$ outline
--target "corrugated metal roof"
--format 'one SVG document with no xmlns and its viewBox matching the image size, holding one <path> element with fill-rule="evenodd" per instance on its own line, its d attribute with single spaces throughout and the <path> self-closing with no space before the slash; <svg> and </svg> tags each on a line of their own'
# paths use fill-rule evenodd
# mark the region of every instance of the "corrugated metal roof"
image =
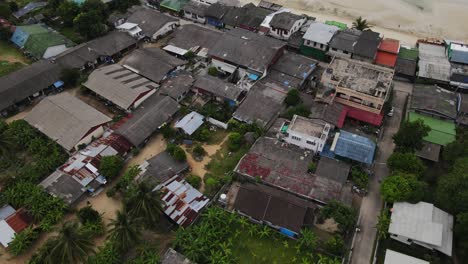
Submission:
<svg viewBox="0 0 468 264">
<path fill-rule="evenodd" d="M 345 131 L 341 129 L 340 133 L 337 133 L 335 137 L 338 137 L 334 149 L 332 146 L 332 151 L 334 151 L 336 155 L 354 160 L 360 162 L 368 164 L 372 164 L 374 156 L 376 145 L 373 141 L 368 138 Z"/>
<path fill-rule="evenodd" d="M 386 251 L 385 260 L 384 264 L 430 264 L 429 262 L 416 258 L 407 255 L 394 251 L 387 249 Z"/>
<path fill-rule="evenodd" d="M 308 40 L 322 44 L 328 45 L 328 44 L 334 35 L 339 29 L 338 27 L 324 24 L 320 23 L 316 22 L 318 23 L 312 23 L 306 32 L 303 37 L 306 40 Z"/>
<path fill-rule="evenodd" d="M 204 123 L 204 116 L 196 112 L 193 111 L 187 115 L 177 122 L 175 125 L 176 128 L 181 128 L 186 134 L 191 135 Z"/>
<path fill-rule="evenodd" d="M 5 220 L 1 220 L 0 223 L 0 242 L 4 247 L 8 247 L 8 244 L 12 242 L 14 237 L 16 233 L 15 232 L 8 224 Z"/>
<path fill-rule="evenodd" d="M 444 146 L 454 141 L 456 136 L 456 128 L 455 123 L 438 119 L 433 118 L 428 116 L 419 114 L 414 112 L 409 112 L 409 121 L 414 121 L 418 119 L 422 119 L 427 126 L 431 127 L 431 131 L 428 134 L 423 140 L 436 144 Z"/>
<path fill-rule="evenodd" d="M 17 211 L 14 208 L 9 205 L 6 205 L 1 208 L 0 209 L 0 220 L 3 220 L 12 215 Z"/>
</svg>

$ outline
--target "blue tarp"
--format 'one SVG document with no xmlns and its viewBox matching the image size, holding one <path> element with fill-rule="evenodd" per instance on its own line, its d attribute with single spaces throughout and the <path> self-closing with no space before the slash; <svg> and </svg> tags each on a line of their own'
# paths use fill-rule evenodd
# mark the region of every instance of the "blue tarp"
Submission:
<svg viewBox="0 0 468 264">
<path fill-rule="evenodd" d="M 29 37 L 29 33 L 26 32 L 21 29 L 22 28 L 17 27 L 10 40 L 17 46 L 20 48 L 23 48 L 26 42 Z"/>
<path fill-rule="evenodd" d="M 248 75 L 249 79 L 256 81 L 254 80 L 258 80 L 259 76 L 251 73 Z"/>
<path fill-rule="evenodd" d="M 295 237 L 296 233 L 288 229 L 284 228 L 281 228 L 279 229 L 280 233 L 281 233 L 289 237 Z"/>
<path fill-rule="evenodd" d="M 376 145 L 373 141 L 368 138 L 345 131 L 341 129 L 334 151 L 336 155 L 354 160 L 360 162 L 368 164 L 372 164 L 374 156 Z"/>
<path fill-rule="evenodd" d="M 59 80 L 60 81 L 57 81 L 53 84 L 55 88 L 59 88 L 63 86 L 64 84 L 64 82 Z"/>
</svg>

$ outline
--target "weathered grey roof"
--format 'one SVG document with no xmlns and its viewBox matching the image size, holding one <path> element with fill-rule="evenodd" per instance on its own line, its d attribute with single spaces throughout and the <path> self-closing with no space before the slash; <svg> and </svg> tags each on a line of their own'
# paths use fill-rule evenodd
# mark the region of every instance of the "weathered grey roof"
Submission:
<svg viewBox="0 0 468 264">
<path fill-rule="evenodd" d="M 62 68 L 58 65 L 45 60 L 41 60 L 0 78 L 0 110 L 2 110 L 25 99 L 30 96 L 48 87 L 60 79 Z"/>
<path fill-rule="evenodd" d="M 128 17 L 127 22 L 136 23 L 142 29 L 142 33 L 148 37 L 151 37 L 165 25 L 171 22 L 175 22 L 179 21 L 178 19 L 168 16 L 160 12 L 150 9 L 143 7 L 139 7 Z"/>
<path fill-rule="evenodd" d="M 173 158 L 166 150 L 160 153 L 144 162 L 140 167 L 143 173 L 138 179 L 139 182 L 146 182 L 153 188 L 159 184 L 163 183 L 168 180 L 174 176 L 179 174 L 185 171 L 189 168 L 189 164 L 185 161 L 179 161 Z"/>
<path fill-rule="evenodd" d="M 339 31 L 334 35 L 329 44 L 329 47 L 332 48 L 352 53 L 354 52 L 354 47 L 356 44 L 362 31 L 349 29 L 350 30 Z"/>
<path fill-rule="evenodd" d="M 317 168 L 315 172 L 316 175 L 330 179 L 334 180 L 343 184 L 345 183 L 348 177 L 351 168 L 350 164 L 345 162 L 330 158 L 324 156 L 319 160 Z"/>
<path fill-rule="evenodd" d="M 84 66 L 88 63 L 93 63 L 101 56 L 112 56 L 136 44 L 137 40 L 131 37 L 128 33 L 116 31 L 114 31 L 104 36 L 71 48 L 54 58 L 58 63 L 67 68 L 80 68 Z"/>
<path fill-rule="evenodd" d="M 304 83 L 310 76 L 312 72 L 316 69 L 317 65 L 317 61 L 301 55 L 294 53 L 289 52 L 284 54 L 272 67 L 270 72 L 266 78 L 272 79 L 286 86 L 298 89 L 300 89 Z"/>
<path fill-rule="evenodd" d="M 413 257 L 388 249 L 386 251 L 384 264 L 431 264 L 427 261 L 426 261 Z"/>
<path fill-rule="evenodd" d="M 158 87 L 157 84 L 117 64 L 106 66 L 94 70 L 89 76 L 84 86 L 88 88 L 94 92 L 110 101 L 124 110 L 130 109 L 136 100 L 141 96 L 150 92 Z"/>
<path fill-rule="evenodd" d="M 314 118 L 321 119 L 335 126 L 338 126 L 340 121 L 340 117 L 343 111 L 344 107 L 343 105 L 338 103 L 328 104 L 320 103 L 316 103 L 316 104 L 312 106 L 311 111 L 310 118 Z"/>
<path fill-rule="evenodd" d="M 174 126 L 175 128 L 179 128 L 183 130 L 186 134 L 191 135 L 204 123 L 204 116 L 194 111 L 191 112 L 178 121 L 176 123 Z"/>
<path fill-rule="evenodd" d="M 468 114 L 468 94 L 464 94 L 460 93 L 459 96 L 460 94 L 460 107 L 459 111 L 462 113 Z"/>
<path fill-rule="evenodd" d="M 273 11 L 258 7 L 251 3 L 249 3 L 240 8 L 230 9 L 224 17 L 223 19 L 223 23 L 229 25 L 233 27 L 237 27 L 243 25 L 255 29 L 259 27 L 267 15 L 271 14 Z"/>
<path fill-rule="evenodd" d="M 414 86 L 410 107 L 413 110 L 431 115 L 436 115 L 448 119 L 455 120 L 457 116 L 457 95 L 453 92 L 446 90 L 435 85 L 424 85 L 418 84 Z"/>
<path fill-rule="evenodd" d="M 14 214 L 16 211 L 13 207 L 7 204 L 0 208 L 0 220 L 3 220 Z"/>
<path fill-rule="evenodd" d="M 179 66 L 186 64 L 187 62 L 179 59 L 166 53 L 166 52 L 158 48 L 147 48 L 143 49 L 139 49 L 134 51 L 121 62 L 123 66 L 159 84 L 167 75 L 170 72 Z"/>
<path fill-rule="evenodd" d="M 412 204 L 405 202 L 393 203 L 393 205 L 389 233 L 408 238 L 419 243 L 422 243 L 449 256 L 452 256 L 453 230 L 453 216 L 439 209 L 432 204 L 424 202 L 420 202 L 416 204 Z"/>
<path fill-rule="evenodd" d="M 188 50 L 192 49 L 196 47 L 201 47 L 211 49 L 222 35 L 221 32 L 209 29 L 197 25 L 191 24 L 180 26 L 173 34 L 172 33 L 173 38 L 169 40 L 168 44 L 184 49 Z"/>
<path fill-rule="evenodd" d="M 283 102 L 288 91 L 283 91 L 277 84 L 257 82 L 250 90 L 247 95 L 247 96 L 232 116 L 236 119 L 248 123 L 255 123 L 264 128 L 284 109 Z"/>
<path fill-rule="evenodd" d="M 211 5 L 203 4 L 203 3 L 191 0 L 186 4 L 184 5 L 182 9 L 184 12 L 188 12 L 199 15 L 200 16 L 205 16 L 205 13 L 208 8 Z"/>
<path fill-rule="evenodd" d="M 189 91 L 192 86 L 192 85 L 195 80 L 190 73 L 185 71 L 180 71 L 182 72 L 178 72 L 176 76 L 171 77 L 165 80 L 160 89 L 160 94 L 165 95 L 167 95 L 176 100 L 178 100 L 181 95 L 183 95 Z"/>
<path fill-rule="evenodd" d="M 406 75 L 412 77 L 414 77 L 416 74 L 417 65 L 417 61 L 404 58 L 398 57 L 396 62 L 395 69 L 395 74 L 401 74 Z"/>
<path fill-rule="evenodd" d="M 54 141 L 55 141 L 67 150 L 73 149 L 78 142 L 94 127 L 104 124 L 110 121 L 111 119 L 94 108 L 68 93 L 62 93 L 60 94 L 46 97 L 27 114 L 24 119 Z"/>
<path fill-rule="evenodd" d="M 309 40 L 318 43 L 326 45 L 328 45 L 328 44 L 334 35 L 339 29 L 338 27 L 325 24 L 319 22 L 315 22 L 310 25 L 303 37 L 305 40 Z"/>
<path fill-rule="evenodd" d="M 239 87 L 231 83 L 227 82 L 215 77 L 206 75 L 198 78 L 197 79 L 194 84 L 194 88 L 199 88 L 211 93 L 218 97 L 220 97 L 235 101 L 238 98 L 242 91 Z"/>
<path fill-rule="evenodd" d="M 415 155 L 420 158 L 432 161 L 437 162 L 439 161 L 439 157 L 441 149 L 441 147 L 443 146 L 425 141 L 424 140 L 422 149 L 416 151 Z"/>
<path fill-rule="evenodd" d="M 431 79 L 448 82 L 450 76 L 451 70 L 451 66 L 449 61 L 446 55 L 444 46 L 424 43 L 419 43 L 419 61 L 418 65 L 419 67 L 418 76 L 424 78 Z"/>
<path fill-rule="evenodd" d="M 161 263 L 162 264 L 193 264 L 193 262 L 192 262 L 183 255 L 171 248 L 169 248 L 166 252 L 162 258 Z"/>
<path fill-rule="evenodd" d="M 209 55 L 239 65 L 252 69 L 259 72 L 264 72 L 268 67 L 278 53 L 286 44 L 285 42 L 261 35 L 239 28 L 235 28 L 223 34 L 213 48 L 209 51 Z"/>
<path fill-rule="evenodd" d="M 374 59 L 380 43 L 381 42 L 380 33 L 371 31 L 372 30 L 366 30 L 362 32 L 362 33 L 359 37 L 357 42 L 354 47 L 354 54 L 358 55 L 359 56 L 371 59 Z"/>
<path fill-rule="evenodd" d="M 139 146 L 161 126 L 166 122 L 178 111 L 179 105 L 170 97 L 154 94 L 143 102 L 137 110 L 133 112 L 131 118 L 119 127 L 115 132 L 123 136 L 135 146 Z"/>
<path fill-rule="evenodd" d="M 283 12 L 273 16 L 272 20 L 270 22 L 270 26 L 274 28 L 277 28 L 287 30 L 291 30 L 295 23 L 299 20 L 304 18 L 304 16 L 299 15 L 289 12 Z"/>
<path fill-rule="evenodd" d="M 218 1 L 217 3 L 211 4 L 205 11 L 205 16 L 214 18 L 219 20 L 223 18 L 224 16 L 229 10 L 235 8 L 233 7 L 221 4 Z"/>
<path fill-rule="evenodd" d="M 75 203 L 87 190 L 76 180 L 71 177 L 71 176 L 61 172 L 61 171 L 57 170 L 39 184 L 42 187 L 50 194 L 56 197 L 63 199 L 66 203 L 71 204 Z"/>
</svg>

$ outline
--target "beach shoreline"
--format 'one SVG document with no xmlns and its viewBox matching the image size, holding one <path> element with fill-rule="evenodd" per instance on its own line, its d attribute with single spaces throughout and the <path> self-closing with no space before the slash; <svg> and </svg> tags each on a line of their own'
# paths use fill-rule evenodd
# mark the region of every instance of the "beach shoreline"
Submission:
<svg viewBox="0 0 468 264">
<path fill-rule="evenodd" d="M 350 27 L 355 18 L 361 16 L 368 20 L 371 25 L 373 30 L 379 32 L 388 38 L 392 38 L 400 40 L 403 45 L 414 46 L 418 39 L 427 38 L 437 38 L 457 40 L 461 41 L 468 42 L 468 31 L 462 26 L 468 24 L 468 2 L 455 0 L 348 0 L 341 2 L 334 0 L 268 0 L 271 2 L 279 4 L 288 9 L 294 13 L 307 15 L 316 18 L 317 21 L 324 22 L 327 20 L 333 20 L 345 23 Z M 242 5 L 252 2 L 257 5 L 260 0 L 241 0 Z"/>
</svg>

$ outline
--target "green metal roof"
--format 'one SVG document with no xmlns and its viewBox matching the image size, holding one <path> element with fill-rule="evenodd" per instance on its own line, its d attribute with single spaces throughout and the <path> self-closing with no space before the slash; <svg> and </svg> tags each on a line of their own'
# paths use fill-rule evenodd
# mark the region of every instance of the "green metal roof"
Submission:
<svg viewBox="0 0 468 264">
<path fill-rule="evenodd" d="M 164 1 L 160 3 L 160 6 L 165 8 L 176 12 L 180 12 L 185 5 L 186 4 L 190 1 L 188 0 L 164 0 Z"/>
<path fill-rule="evenodd" d="M 326 21 L 325 24 L 338 27 L 341 30 L 343 30 L 347 29 L 347 24 L 341 22 L 335 21 Z"/>
<path fill-rule="evenodd" d="M 406 59 L 415 60 L 417 60 L 419 55 L 419 50 L 414 48 L 409 49 L 407 48 L 401 47 L 399 52 L 398 57 Z"/>
<path fill-rule="evenodd" d="M 39 24 L 33 24 L 35 25 L 18 26 L 17 28 L 21 29 L 21 30 L 30 34 L 31 35 L 36 34 L 47 33 L 48 31 L 48 29 L 46 27 L 42 26 Z"/>
<path fill-rule="evenodd" d="M 35 34 L 30 36 L 24 46 L 25 50 L 32 54 L 35 58 L 39 59 L 42 58 L 47 48 L 59 45 L 65 44 L 67 47 L 72 45 L 73 43 L 67 39 L 63 36 L 56 32 L 48 32 L 40 34 Z"/>
<path fill-rule="evenodd" d="M 444 146 L 454 141 L 456 137 L 456 128 L 454 123 L 452 122 L 442 120 L 433 118 L 429 116 L 424 115 L 413 112 L 409 112 L 409 121 L 414 121 L 420 118 L 427 125 L 431 128 L 431 130 L 428 135 L 423 140 L 436 144 Z"/>
</svg>

